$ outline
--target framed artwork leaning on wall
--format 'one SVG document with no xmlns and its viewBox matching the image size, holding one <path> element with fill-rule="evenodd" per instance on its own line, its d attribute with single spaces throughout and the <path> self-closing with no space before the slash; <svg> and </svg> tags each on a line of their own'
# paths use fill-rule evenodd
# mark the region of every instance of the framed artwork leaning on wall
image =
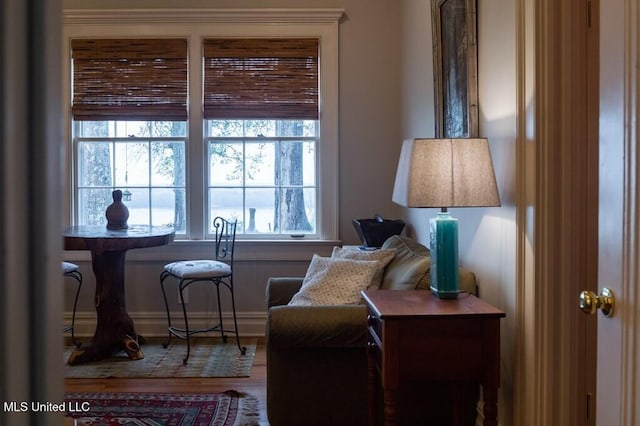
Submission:
<svg viewBox="0 0 640 426">
<path fill-rule="evenodd" d="M 438 138 L 478 137 L 478 99 L 477 76 L 477 27 L 476 0 L 431 0 L 431 8 L 433 49 L 435 110 L 435 133 Z"/>
</svg>

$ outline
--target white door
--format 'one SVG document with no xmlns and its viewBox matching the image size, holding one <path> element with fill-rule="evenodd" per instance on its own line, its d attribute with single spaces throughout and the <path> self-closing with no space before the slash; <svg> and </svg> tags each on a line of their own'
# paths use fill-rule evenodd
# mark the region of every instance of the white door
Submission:
<svg viewBox="0 0 640 426">
<path fill-rule="evenodd" d="M 596 421 L 598 426 L 640 426 L 640 322 L 640 285 L 638 281 L 640 262 L 640 205 L 640 191 L 638 166 L 640 117 L 639 108 L 640 94 L 638 69 L 639 47 L 638 25 L 640 9 L 637 0 L 600 0 L 600 125 L 599 256 L 599 288 L 608 287 L 613 291 L 616 303 L 614 314 L 610 319 L 597 312 L 598 332 Z"/>
</svg>

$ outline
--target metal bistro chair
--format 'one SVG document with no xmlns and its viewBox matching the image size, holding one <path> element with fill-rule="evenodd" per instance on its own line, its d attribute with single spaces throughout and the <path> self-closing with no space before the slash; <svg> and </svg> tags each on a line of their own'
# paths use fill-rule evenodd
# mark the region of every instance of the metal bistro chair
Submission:
<svg viewBox="0 0 640 426">
<path fill-rule="evenodd" d="M 167 264 L 160 276 L 160 282 L 167 314 L 169 337 L 169 341 L 163 345 L 166 349 L 169 345 L 173 335 L 187 341 L 187 353 L 183 360 L 183 364 L 187 364 L 190 353 L 190 336 L 194 334 L 215 331 L 220 332 L 224 342 L 228 342 L 226 333 L 235 333 L 237 344 L 242 355 L 246 354 L 246 347 L 241 346 L 238 331 L 233 282 L 233 262 L 237 220 L 229 221 L 220 217 L 216 217 L 213 222 L 215 230 L 215 260 L 191 260 L 179 261 Z M 218 313 L 218 324 L 208 328 L 194 330 L 190 330 L 189 326 L 186 306 L 184 302 L 184 290 L 194 282 L 208 282 L 215 285 L 216 290 Z M 184 319 L 184 328 L 172 327 L 171 318 L 164 282 L 169 277 L 173 277 L 178 280 L 178 286 Z M 220 285 L 225 287 L 230 291 L 233 315 L 234 330 L 224 329 L 223 324 L 220 295 Z"/>
<path fill-rule="evenodd" d="M 74 331 L 75 323 L 76 309 L 83 278 L 78 265 L 68 262 L 62 261 L 63 276 L 73 278 L 77 283 L 77 287 L 73 307 L 71 324 L 63 328 L 64 333 L 71 331 L 72 341 L 76 347 L 80 347 L 81 343 L 75 339 L 75 335 Z"/>
</svg>

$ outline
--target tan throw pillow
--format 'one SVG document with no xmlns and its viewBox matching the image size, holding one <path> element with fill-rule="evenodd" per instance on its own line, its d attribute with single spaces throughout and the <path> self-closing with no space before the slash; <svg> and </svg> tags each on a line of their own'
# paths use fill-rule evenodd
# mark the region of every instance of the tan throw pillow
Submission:
<svg viewBox="0 0 640 426">
<path fill-rule="evenodd" d="M 367 289 L 379 289 L 382 281 L 386 266 L 392 261 L 396 253 L 395 249 L 362 250 L 358 248 L 333 247 L 332 258 L 350 259 L 359 260 L 377 261 L 378 263 L 375 274 L 371 282 L 367 287 Z"/>
<path fill-rule="evenodd" d="M 308 269 L 300 289 L 292 298 L 288 305 L 299 306 L 356 304 L 361 300 L 360 291 L 365 289 L 370 284 L 378 266 L 377 261 L 371 261 L 347 259 L 336 259 L 314 255 Z"/>
<path fill-rule="evenodd" d="M 396 254 L 393 259 L 386 268 L 382 284 L 380 289 L 402 290 L 429 289 L 430 281 L 430 258 L 428 249 L 414 240 L 405 237 L 393 236 L 386 240 L 382 247 L 384 249 L 396 249 Z"/>
</svg>

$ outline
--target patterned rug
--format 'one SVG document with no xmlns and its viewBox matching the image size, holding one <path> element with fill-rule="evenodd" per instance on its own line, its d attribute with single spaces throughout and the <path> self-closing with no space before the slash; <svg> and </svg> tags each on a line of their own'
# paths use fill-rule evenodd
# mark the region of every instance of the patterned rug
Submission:
<svg viewBox="0 0 640 426">
<path fill-rule="evenodd" d="M 117 425 L 174 425 L 189 426 L 204 425 L 227 426 L 253 426 L 259 424 L 259 408 L 257 398 L 252 395 L 231 391 L 218 394 L 169 394 L 147 393 L 69 393 L 65 395 L 66 415 L 77 420 L 77 424 L 98 426 Z"/>
<path fill-rule="evenodd" d="M 239 350 L 234 339 L 229 339 L 227 343 L 218 338 L 206 338 L 202 337 L 192 339 L 190 356 L 187 365 L 183 365 L 182 360 L 186 353 L 186 343 L 174 339 L 172 344 L 166 350 L 159 341 L 151 340 L 142 345 L 144 359 L 133 361 L 129 360 L 125 352 L 119 353 L 110 358 L 100 361 L 71 366 L 65 363 L 74 347 L 67 347 L 64 356 L 64 378 L 100 378 L 115 377 L 119 378 L 180 377 L 249 377 L 256 351 L 257 339 L 253 338 L 243 338 L 240 343 L 247 348 L 246 354 L 242 355 Z"/>
</svg>

